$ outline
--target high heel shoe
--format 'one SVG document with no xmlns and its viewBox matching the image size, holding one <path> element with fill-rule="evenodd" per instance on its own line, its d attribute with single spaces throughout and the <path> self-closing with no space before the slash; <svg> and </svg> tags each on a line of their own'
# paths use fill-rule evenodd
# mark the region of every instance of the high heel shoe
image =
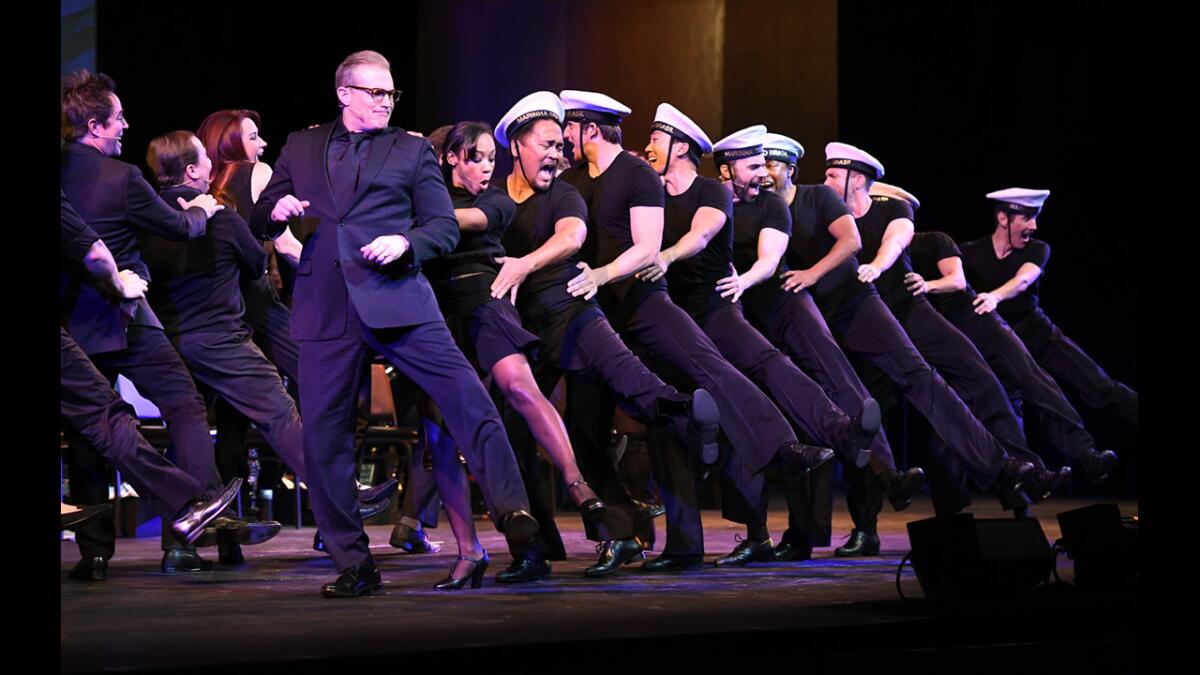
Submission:
<svg viewBox="0 0 1200 675">
<path fill-rule="evenodd" d="M 490 561 L 485 550 L 481 559 L 473 560 L 460 555 L 458 559 L 474 564 L 470 572 L 465 576 L 457 578 L 453 576 L 453 567 L 451 574 L 433 586 L 437 590 L 461 590 L 469 580 L 471 589 L 476 589 L 480 587 L 485 573 Z"/>
</svg>

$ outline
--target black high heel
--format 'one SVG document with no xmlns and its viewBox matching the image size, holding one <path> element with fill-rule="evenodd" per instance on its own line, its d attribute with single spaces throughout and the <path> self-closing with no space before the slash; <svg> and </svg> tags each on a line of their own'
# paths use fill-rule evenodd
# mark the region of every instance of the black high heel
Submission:
<svg viewBox="0 0 1200 675">
<path fill-rule="evenodd" d="M 476 589 L 480 587 L 485 573 L 490 561 L 486 549 L 480 559 L 473 560 L 460 555 L 457 559 L 473 563 L 471 570 L 466 576 L 457 578 L 453 577 L 453 567 L 451 574 L 433 586 L 437 590 L 461 590 L 469 580 L 471 589 Z"/>
</svg>

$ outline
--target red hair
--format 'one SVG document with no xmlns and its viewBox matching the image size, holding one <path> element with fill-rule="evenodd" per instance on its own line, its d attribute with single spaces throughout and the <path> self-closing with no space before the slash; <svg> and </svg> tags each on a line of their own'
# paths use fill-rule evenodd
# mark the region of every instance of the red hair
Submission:
<svg viewBox="0 0 1200 675">
<path fill-rule="evenodd" d="M 255 161 L 247 156 L 242 138 L 242 120 L 251 119 L 256 125 L 260 125 L 260 115 L 254 110 L 237 109 L 239 110 L 223 110 L 212 113 L 202 122 L 196 134 L 213 164 L 210 192 L 218 201 L 229 207 L 236 208 L 236 198 L 227 188 L 228 183 L 239 164 L 251 164 Z"/>
</svg>

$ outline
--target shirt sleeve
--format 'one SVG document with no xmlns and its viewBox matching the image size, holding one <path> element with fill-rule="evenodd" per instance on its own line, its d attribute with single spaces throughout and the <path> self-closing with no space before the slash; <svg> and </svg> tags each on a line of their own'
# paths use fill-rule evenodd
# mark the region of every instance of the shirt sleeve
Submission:
<svg viewBox="0 0 1200 675">
<path fill-rule="evenodd" d="M 72 207 L 64 193 L 60 189 L 61 201 L 61 250 L 70 260 L 81 263 L 91 248 L 99 238 L 96 232 L 89 227 Z"/>
<path fill-rule="evenodd" d="M 933 253 L 936 257 L 936 261 L 952 257 L 962 257 L 962 253 L 953 239 L 943 232 L 929 232 L 928 235 L 933 247 Z M 916 240 L 914 237 L 914 244 Z"/>
<path fill-rule="evenodd" d="M 825 185 L 820 185 L 813 191 L 815 207 L 821 225 L 827 230 L 829 226 L 839 218 L 846 215 L 850 215 L 849 209 L 833 189 Z"/>
<path fill-rule="evenodd" d="M 637 160 L 633 159 L 639 164 L 630 172 L 629 177 L 631 183 L 629 193 L 629 208 L 649 206 L 665 207 L 665 192 L 661 181 L 653 169 Z"/>
<path fill-rule="evenodd" d="M 569 217 L 577 217 L 587 223 L 588 211 L 586 203 L 578 191 L 568 184 L 563 185 L 572 188 L 555 190 L 555 201 L 552 207 L 553 223 L 557 223 L 561 219 Z"/>
<path fill-rule="evenodd" d="M 1032 242 L 1029 247 L 1026 261 L 1034 264 L 1044 270 L 1050 256 L 1050 246 L 1043 241 Z"/>
<path fill-rule="evenodd" d="M 765 201 L 760 212 L 762 219 L 761 228 L 769 228 L 778 230 L 790 236 L 792 228 L 792 222 L 790 210 L 782 198 L 773 193 L 762 191 L 757 198 Z"/>
<path fill-rule="evenodd" d="M 220 237 L 233 247 L 238 266 L 243 275 L 252 278 L 257 278 L 265 273 L 267 265 L 267 254 L 262 244 L 254 237 L 245 221 L 235 212 L 222 212 L 213 218 L 226 214 L 220 221 Z"/>
<path fill-rule="evenodd" d="M 718 182 L 713 182 L 705 181 L 699 195 L 698 206 L 703 207 L 710 207 L 722 211 L 731 221 L 733 218 L 733 206 L 732 195 L 728 189 Z"/>
<path fill-rule="evenodd" d="M 503 233 L 512 221 L 517 206 L 508 195 L 496 188 L 491 187 L 483 193 L 475 204 L 475 208 L 481 209 L 487 219 L 487 231 Z"/>
</svg>

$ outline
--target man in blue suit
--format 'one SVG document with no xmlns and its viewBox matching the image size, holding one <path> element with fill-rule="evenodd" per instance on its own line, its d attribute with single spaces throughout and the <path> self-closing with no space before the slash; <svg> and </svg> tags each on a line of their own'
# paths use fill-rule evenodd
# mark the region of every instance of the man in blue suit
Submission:
<svg viewBox="0 0 1200 675">
<path fill-rule="evenodd" d="M 326 597 L 354 597 L 382 588 L 356 506 L 353 440 L 356 393 L 371 352 L 380 353 L 429 394 L 445 413 L 445 420 L 510 545 L 520 547 L 537 534 L 519 471 L 496 408 L 471 365 L 454 344 L 426 278 L 419 271 L 421 263 L 453 250 L 459 238 L 453 207 L 430 143 L 388 125 L 396 95 L 388 61 L 375 51 L 361 51 L 348 56 L 336 70 L 336 91 L 342 110 L 335 122 L 291 134 L 281 152 L 273 177 L 252 211 L 251 228 L 260 235 L 279 236 L 292 220 L 292 231 L 308 233 L 297 269 L 291 334 L 300 344 L 299 382 L 304 423 L 304 454 L 311 478 L 309 490 L 314 515 L 330 555 L 342 576 L 321 589 Z"/>
</svg>

